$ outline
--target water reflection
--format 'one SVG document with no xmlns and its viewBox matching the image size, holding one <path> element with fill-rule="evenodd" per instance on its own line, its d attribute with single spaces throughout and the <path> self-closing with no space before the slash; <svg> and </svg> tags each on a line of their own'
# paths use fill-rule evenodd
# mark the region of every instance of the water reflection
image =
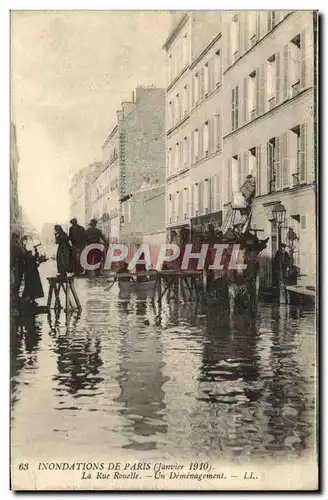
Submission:
<svg viewBox="0 0 328 500">
<path fill-rule="evenodd" d="M 67 317 L 62 315 L 63 322 L 65 323 L 63 329 L 61 329 L 60 318 L 56 317 L 54 322 L 56 335 L 54 337 L 54 352 L 57 357 L 57 363 L 58 373 L 54 375 L 53 380 L 57 385 L 56 390 L 58 397 L 63 397 L 66 393 L 72 395 L 76 398 L 89 397 L 95 395 L 99 390 L 99 386 L 103 378 L 99 376 L 99 370 L 102 365 L 102 361 L 100 357 L 101 349 L 101 343 L 100 339 L 94 336 L 90 330 L 80 327 L 79 323 L 81 319 L 79 315 L 74 315 Z M 50 320 L 51 333 L 54 333 L 54 328 Z"/>
<path fill-rule="evenodd" d="M 19 377 L 22 370 L 35 370 L 37 366 L 39 346 L 42 336 L 41 322 L 36 316 L 31 314 L 24 317 L 15 317 L 11 318 L 10 333 L 11 365 L 10 364 L 11 378 L 11 399 L 12 407 L 17 402 L 18 398 L 17 390 L 19 387 Z"/>
<path fill-rule="evenodd" d="M 120 414 L 126 418 L 125 430 L 129 437 L 129 444 L 124 447 L 139 450 L 155 449 L 157 445 L 157 435 L 166 433 L 167 427 L 165 420 L 165 410 L 163 385 L 165 381 L 162 372 L 163 367 L 161 333 L 149 328 L 150 319 L 147 319 L 150 306 L 147 300 L 143 300 L 138 297 L 133 304 L 133 308 L 130 312 L 136 328 L 130 328 L 122 335 L 120 347 L 120 357 L 119 372 L 117 379 L 122 393 L 114 400 L 121 405 Z M 124 307 L 121 294 L 119 309 L 124 311 L 126 306 L 132 307 L 131 301 L 124 301 L 128 303 Z"/>
<path fill-rule="evenodd" d="M 80 444 L 86 439 L 85 430 L 90 423 L 90 411 L 94 411 L 92 427 L 92 446 L 96 449 L 105 443 L 112 448 L 140 453 L 177 456 L 233 457 L 240 460 L 252 455 L 263 457 L 269 452 L 275 455 L 298 454 L 313 442 L 315 379 L 315 327 L 313 311 L 263 304 L 256 318 L 250 319 L 244 315 L 231 317 L 209 304 L 189 304 L 164 303 L 160 312 L 151 302 L 150 295 L 119 290 L 117 285 L 107 292 L 102 280 L 80 279 L 76 285 L 83 309 L 81 315 L 54 314 L 26 317 L 23 322 L 14 317 L 11 326 L 11 369 L 13 433 L 24 434 L 24 423 L 36 410 L 28 404 L 32 387 L 41 388 L 38 417 L 50 426 L 30 428 L 30 442 L 37 439 L 48 449 L 53 438 L 48 428 L 65 430 L 63 437 L 68 447 Z"/>
</svg>

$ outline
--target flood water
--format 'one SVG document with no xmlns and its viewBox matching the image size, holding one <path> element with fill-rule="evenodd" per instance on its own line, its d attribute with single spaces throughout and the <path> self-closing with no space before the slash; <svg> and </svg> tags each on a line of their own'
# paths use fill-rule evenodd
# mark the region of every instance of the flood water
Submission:
<svg viewBox="0 0 328 500">
<path fill-rule="evenodd" d="M 50 453 L 67 457 L 83 450 L 105 451 L 137 458 L 200 457 L 238 459 L 249 457 L 299 455 L 313 445 L 315 405 L 315 318 L 313 309 L 300 311 L 295 307 L 261 304 L 258 316 L 255 321 L 245 317 L 224 318 L 223 313 L 213 308 L 210 313 L 192 303 L 178 306 L 164 304 L 160 321 L 152 305 L 150 293 L 121 294 L 116 285 L 107 292 L 105 280 L 81 278 L 75 283 L 83 309 L 80 315 L 75 314 L 66 319 L 64 312 L 59 316 L 43 314 L 13 323 L 11 392 L 12 398 L 12 452 L 16 449 L 27 455 Z M 50 276 L 49 269 L 44 265 L 44 274 Z"/>
</svg>

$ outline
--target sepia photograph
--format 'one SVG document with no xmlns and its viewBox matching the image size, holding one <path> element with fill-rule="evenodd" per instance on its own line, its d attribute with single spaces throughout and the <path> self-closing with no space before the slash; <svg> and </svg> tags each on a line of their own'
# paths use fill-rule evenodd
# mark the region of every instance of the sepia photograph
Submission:
<svg viewBox="0 0 328 500">
<path fill-rule="evenodd" d="M 10 488 L 14 491 L 72 490 L 131 491 L 317 491 L 319 487 L 318 444 L 318 76 L 319 11 L 304 10 L 10 10 Z"/>
</svg>

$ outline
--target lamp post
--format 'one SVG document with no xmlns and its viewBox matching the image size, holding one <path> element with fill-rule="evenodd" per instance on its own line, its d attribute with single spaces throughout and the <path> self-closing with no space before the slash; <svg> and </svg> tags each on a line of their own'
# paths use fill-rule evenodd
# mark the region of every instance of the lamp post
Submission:
<svg viewBox="0 0 328 500">
<path fill-rule="evenodd" d="M 281 238 L 281 227 L 285 221 L 286 213 L 286 208 L 279 202 L 273 207 L 272 212 L 273 219 L 276 221 L 278 230 L 278 241 L 279 263 L 279 268 L 278 272 L 279 280 L 278 278 L 279 286 L 279 303 L 286 303 L 285 286 L 284 282 L 283 269 L 282 254 L 281 249 L 282 251 L 281 243 L 282 245 Z"/>
</svg>

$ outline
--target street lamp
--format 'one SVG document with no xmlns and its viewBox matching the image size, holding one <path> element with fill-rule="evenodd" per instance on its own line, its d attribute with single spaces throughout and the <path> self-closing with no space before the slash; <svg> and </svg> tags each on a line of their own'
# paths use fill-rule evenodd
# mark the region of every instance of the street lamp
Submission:
<svg viewBox="0 0 328 500">
<path fill-rule="evenodd" d="M 281 240 L 281 227 L 285 221 L 286 215 L 286 207 L 279 202 L 272 208 L 272 214 L 273 220 L 277 223 L 278 233 L 278 244 L 279 266 L 279 295 L 280 303 L 286 303 L 283 269 Z"/>
</svg>

